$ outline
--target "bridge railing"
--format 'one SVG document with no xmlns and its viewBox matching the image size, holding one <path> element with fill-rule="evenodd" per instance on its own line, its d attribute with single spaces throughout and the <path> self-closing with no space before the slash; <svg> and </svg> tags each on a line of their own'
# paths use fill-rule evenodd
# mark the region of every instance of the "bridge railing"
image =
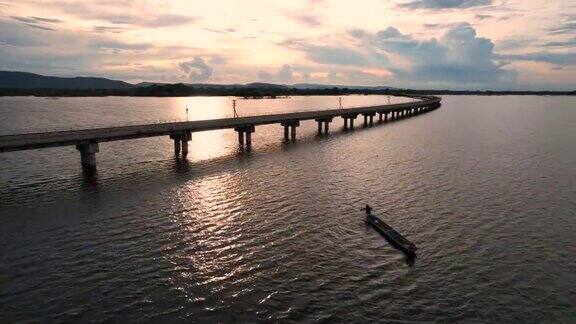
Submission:
<svg viewBox="0 0 576 324">
<path fill-rule="evenodd" d="M 169 119 L 153 119 L 115 123 L 107 123 L 84 125 L 58 126 L 45 128 L 27 128 L 13 129 L 8 132 L 0 129 L 0 136 L 5 136 L 29 134 L 37 134 L 62 131 L 91 130 L 95 130 L 105 128 L 131 126 L 135 126 L 156 124 L 195 121 L 195 119 L 175 118 Z M 240 114 L 238 117 L 246 117 L 261 116 L 286 113 L 298 113 L 315 111 L 315 109 L 298 109 L 287 112 L 277 111 L 261 111 L 244 115 Z M 228 113 L 222 116 L 214 116 L 203 120 L 219 119 L 224 118 L 232 118 L 236 117 L 232 113 Z M 345 107 L 332 109 L 336 112 L 343 109 L 358 108 L 362 107 L 362 105 L 350 105 Z M 385 104 L 381 106 L 391 106 L 396 104 L 409 103 L 411 102 L 401 102 L 403 103 Z M 424 97 L 418 99 L 426 100 L 430 98 Z"/>
</svg>

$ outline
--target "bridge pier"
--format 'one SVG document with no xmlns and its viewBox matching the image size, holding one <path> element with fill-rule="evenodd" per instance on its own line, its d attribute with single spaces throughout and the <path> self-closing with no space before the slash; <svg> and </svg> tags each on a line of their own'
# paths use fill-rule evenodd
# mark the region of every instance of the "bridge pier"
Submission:
<svg viewBox="0 0 576 324">
<path fill-rule="evenodd" d="M 280 123 L 284 128 L 284 141 L 287 142 L 290 140 L 295 141 L 296 139 L 296 128 L 301 125 L 300 124 L 299 120 L 292 120 L 288 121 L 284 121 Z M 319 130 L 320 128 L 320 122 L 319 124 Z M 290 139 L 289 137 L 290 134 Z"/>
<path fill-rule="evenodd" d="M 386 112 L 384 114 L 384 122 L 387 122 L 388 120 L 388 114 L 390 113 Z"/>
<path fill-rule="evenodd" d="M 344 115 L 340 116 L 344 119 L 344 129 L 347 130 L 348 128 L 352 130 L 354 129 L 354 120 L 357 118 L 358 114 L 346 114 L 348 115 Z"/>
<path fill-rule="evenodd" d="M 187 137 L 184 137 L 181 142 L 182 150 L 181 154 L 183 158 L 187 157 L 189 150 L 188 141 L 189 141 Z"/>
<path fill-rule="evenodd" d="M 332 122 L 333 118 L 331 117 L 329 118 L 323 118 L 315 119 L 318 124 L 318 135 L 322 135 L 322 126 L 324 123 L 324 134 L 327 135 L 328 135 L 329 131 L 329 123 Z"/>
<path fill-rule="evenodd" d="M 174 133 L 170 134 L 170 140 L 171 138 L 174 142 L 174 152 L 176 156 L 180 155 L 181 152 L 182 156 L 182 157 L 186 157 L 189 151 L 188 148 L 188 143 L 191 139 L 191 132 L 189 131 L 186 131 L 182 132 Z"/>
<path fill-rule="evenodd" d="M 76 148 L 79 152 L 80 150 L 81 159 L 81 163 L 84 168 L 96 168 L 96 157 L 95 153 L 99 153 L 99 146 L 97 142 L 96 143 L 78 144 L 77 143 Z"/>
<path fill-rule="evenodd" d="M 250 151 L 252 142 L 251 138 L 251 134 L 255 132 L 255 126 L 253 125 L 245 125 L 243 126 L 235 127 L 234 129 L 238 134 L 239 144 L 240 148 L 245 148 Z"/>
<path fill-rule="evenodd" d="M 364 127 L 367 127 L 368 125 L 373 126 L 373 119 L 376 113 L 375 112 L 371 112 L 369 113 L 362 113 L 362 114 L 364 118 Z"/>
<path fill-rule="evenodd" d="M 181 141 L 179 140 L 174 139 L 173 141 L 174 143 L 174 152 L 177 157 L 180 153 L 181 147 Z"/>
</svg>

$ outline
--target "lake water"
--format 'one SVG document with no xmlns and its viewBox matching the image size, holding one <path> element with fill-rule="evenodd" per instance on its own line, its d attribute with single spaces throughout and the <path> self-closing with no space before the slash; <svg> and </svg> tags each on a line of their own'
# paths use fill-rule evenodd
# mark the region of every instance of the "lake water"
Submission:
<svg viewBox="0 0 576 324">
<path fill-rule="evenodd" d="M 163 137 L 100 144 L 97 175 L 83 174 L 74 146 L 0 154 L 0 322 L 124 321 L 153 322 L 249 322 L 265 320 L 280 322 L 412 322 L 416 321 L 463 322 L 575 322 L 576 310 L 576 97 L 505 96 L 501 97 L 445 96 L 440 109 L 404 120 L 343 132 L 341 119 L 335 119 L 329 136 L 317 137 L 315 122 L 302 122 L 296 143 L 282 143 L 283 129 L 278 125 L 256 127 L 252 152 L 240 152 L 234 131 L 194 132 L 187 161 L 175 159 L 171 140 Z M 231 98 L 0 98 L 0 134 L 186 118 L 185 107 L 190 106 L 189 120 L 223 117 L 232 114 Z M 337 107 L 338 97 L 295 97 L 275 100 L 237 100 L 240 115 Z M 419 247 L 417 258 L 411 261 L 366 223 L 359 209 L 369 202 L 379 215 Z M 387 103 L 386 96 L 347 96 L 342 99 L 345 107 Z M 392 103 L 411 99 L 391 98 Z"/>
</svg>

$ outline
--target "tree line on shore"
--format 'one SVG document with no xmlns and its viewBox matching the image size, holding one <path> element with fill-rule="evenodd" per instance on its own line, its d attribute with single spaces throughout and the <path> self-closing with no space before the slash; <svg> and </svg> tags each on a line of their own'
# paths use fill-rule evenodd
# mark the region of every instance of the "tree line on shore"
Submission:
<svg viewBox="0 0 576 324">
<path fill-rule="evenodd" d="M 168 84 L 166 85 L 154 85 L 124 89 L 12 89 L 0 88 L 0 96 L 28 96 L 51 97 L 83 97 L 116 96 L 155 97 L 207 96 L 230 96 L 246 98 L 270 98 L 290 96 L 362 94 L 367 95 L 377 94 L 384 95 L 555 95 L 572 96 L 576 95 L 576 91 L 488 91 L 474 90 L 470 91 L 462 90 L 432 90 L 398 89 L 350 88 L 345 87 L 317 88 L 302 89 L 288 86 L 280 87 L 253 87 L 247 86 L 237 87 L 233 86 L 223 87 L 197 87 L 181 84 Z"/>
</svg>

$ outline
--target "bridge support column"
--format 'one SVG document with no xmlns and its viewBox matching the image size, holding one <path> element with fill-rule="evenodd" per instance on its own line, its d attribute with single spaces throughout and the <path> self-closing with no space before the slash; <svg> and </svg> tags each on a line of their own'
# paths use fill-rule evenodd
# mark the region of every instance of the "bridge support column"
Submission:
<svg viewBox="0 0 576 324">
<path fill-rule="evenodd" d="M 172 133 L 170 136 L 170 140 L 171 138 L 174 142 L 174 152 L 176 156 L 180 155 L 180 153 L 182 153 L 182 157 L 186 157 L 189 151 L 188 148 L 188 143 L 191 139 L 191 132 L 189 131 L 182 131 L 184 132 Z"/>
<path fill-rule="evenodd" d="M 349 129 L 353 130 L 354 128 L 354 120 L 357 118 L 358 114 L 347 114 L 339 116 L 344 119 L 344 129 Z"/>
<path fill-rule="evenodd" d="M 379 117 L 378 121 L 380 124 L 383 120 L 383 114 L 382 112 L 378 112 Z"/>
<path fill-rule="evenodd" d="M 253 125 L 245 125 L 243 126 L 235 127 L 235 131 L 238 133 L 239 145 L 241 149 L 245 148 L 248 150 L 252 149 L 251 148 L 252 141 L 251 138 L 251 134 L 255 132 L 255 126 Z"/>
<path fill-rule="evenodd" d="M 290 129 L 290 139 L 293 141 L 297 140 L 296 139 L 296 129 L 300 124 L 299 120 L 289 120 L 281 122 L 281 125 L 284 126 L 284 137 L 285 141 L 289 141 L 288 135 Z M 321 130 L 321 125 L 319 122 L 319 130 Z"/>
<path fill-rule="evenodd" d="M 187 138 L 183 138 L 181 142 L 182 150 L 182 157 L 186 157 L 187 156 L 189 151 L 188 140 Z"/>
<path fill-rule="evenodd" d="M 180 153 L 181 147 L 181 141 L 178 139 L 173 139 L 174 147 L 174 152 L 177 157 Z"/>
<path fill-rule="evenodd" d="M 384 122 L 387 122 L 388 120 L 388 112 L 385 112 L 384 115 Z"/>
<path fill-rule="evenodd" d="M 319 118 L 315 119 L 318 124 L 318 135 L 322 135 L 322 124 L 324 124 L 324 133 L 326 136 L 329 132 L 329 123 L 334 119 L 331 117 L 326 117 L 322 118 Z"/>
<path fill-rule="evenodd" d="M 364 127 L 367 127 L 368 125 L 372 126 L 373 124 L 373 119 L 376 113 L 374 112 L 370 112 L 372 113 L 362 113 L 362 114 L 364 117 Z"/>
<path fill-rule="evenodd" d="M 99 152 L 99 147 L 98 143 L 88 143 L 86 144 L 80 144 L 76 145 L 76 150 L 80 151 L 81 159 L 81 163 L 83 167 L 88 168 L 96 168 L 96 157 L 95 153 Z"/>
</svg>

